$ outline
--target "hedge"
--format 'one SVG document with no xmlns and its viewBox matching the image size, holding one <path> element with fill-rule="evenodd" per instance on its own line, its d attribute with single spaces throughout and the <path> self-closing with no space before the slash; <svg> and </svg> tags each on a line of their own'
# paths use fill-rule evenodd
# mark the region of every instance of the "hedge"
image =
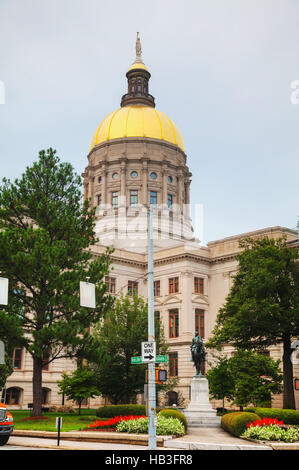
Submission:
<svg viewBox="0 0 299 470">
<path fill-rule="evenodd" d="M 187 420 L 183 413 L 182 413 L 178 410 L 171 408 L 169 409 L 164 409 L 159 412 L 158 415 L 161 415 L 168 418 L 169 417 L 171 417 L 179 419 L 182 423 L 184 425 L 185 431 L 186 433 L 188 427 Z"/>
<path fill-rule="evenodd" d="M 122 405 L 108 405 L 101 407 L 96 410 L 96 416 L 99 417 L 113 418 L 117 416 L 125 416 L 132 415 L 139 416 L 146 415 L 146 408 L 144 405 L 128 404 L 124 404 Z"/>
<path fill-rule="evenodd" d="M 248 412 L 238 412 L 234 412 L 223 415 L 221 419 L 221 425 L 224 430 L 238 437 L 243 434 L 247 427 L 247 424 L 261 418 L 256 413 Z"/>
<path fill-rule="evenodd" d="M 249 407 L 245 411 L 253 412 L 257 414 L 261 418 L 265 417 L 268 418 L 278 418 L 276 419 L 281 420 L 285 423 L 283 424 L 292 425 L 299 425 L 299 411 L 287 409 L 264 408 L 257 407 L 253 408 Z"/>
</svg>

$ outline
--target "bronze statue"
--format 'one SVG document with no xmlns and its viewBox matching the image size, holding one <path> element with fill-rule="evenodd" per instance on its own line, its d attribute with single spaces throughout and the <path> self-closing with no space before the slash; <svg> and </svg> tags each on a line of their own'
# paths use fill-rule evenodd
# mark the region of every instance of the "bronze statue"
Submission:
<svg viewBox="0 0 299 470">
<path fill-rule="evenodd" d="M 201 336 L 200 337 L 197 331 L 196 331 L 190 347 L 191 353 L 192 356 L 190 361 L 193 361 L 196 368 L 196 375 L 199 376 L 203 376 L 204 374 L 204 363 L 206 359 L 206 355 L 205 348 L 204 348 Z"/>
</svg>

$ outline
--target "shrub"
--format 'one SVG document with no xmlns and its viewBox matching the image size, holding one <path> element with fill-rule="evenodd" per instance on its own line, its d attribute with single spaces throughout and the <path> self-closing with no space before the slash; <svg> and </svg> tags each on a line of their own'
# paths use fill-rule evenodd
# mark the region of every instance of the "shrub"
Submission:
<svg viewBox="0 0 299 470">
<path fill-rule="evenodd" d="M 168 418 L 169 417 L 173 417 L 179 419 L 182 423 L 184 425 L 185 431 L 186 433 L 188 427 L 187 420 L 184 414 L 177 410 L 172 408 L 170 409 L 165 409 L 161 410 L 158 414 L 158 416 L 160 415 Z"/>
<path fill-rule="evenodd" d="M 180 420 L 176 418 L 170 417 L 165 417 L 161 415 L 157 415 L 157 420 L 156 435 L 171 435 L 182 436 L 185 434 L 185 430 L 184 426 Z M 139 418 L 139 419 L 127 421 L 122 421 L 118 423 L 116 428 L 117 432 L 137 433 L 146 434 L 148 433 L 148 418 Z"/>
<path fill-rule="evenodd" d="M 290 427 L 289 429 L 285 429 L 275 423 L 274 425 L 264 426 L 252 426 L 245 431 L 242 435 L 242 437 L 260 440 L 269 441 L 278 441 L 291 442 L 295 442 L 299 440 L 299 430 L 294 427 Z"/>
<path fill-rule="evenodd" d="M 261 418 L 257 414 L 249 412 L 232 412 L 222 416 L 221 421 L 222 428 L 226 431 L 230 432 L 230 433 L 239 437 L 246 430 L 248 422 L 252 422 Z"/>
<path fill-rule="evenodd" d="M 122 405 L 109 405 L 101 407 L 96 410 L 96 415 L 97 417 L 101 417 L 112 418 L 118 416 L 123 416 L 134 415 L 139 416 L 146 415 L 146 407 L 143 405 L 129 404 L 126 404 Z"/>
<path fill-rule="evenodd" d="M 284 424 L 297 425 L 299 425 L 299 411 L 286 409 L 264 408 L 257 407 L 255 408 L 248 408 L 244 411 L 248 411 L 256 413 L 261 418 L 265 417 L 268 418 L 275 418 L 284 422 Z"/>
</svg>

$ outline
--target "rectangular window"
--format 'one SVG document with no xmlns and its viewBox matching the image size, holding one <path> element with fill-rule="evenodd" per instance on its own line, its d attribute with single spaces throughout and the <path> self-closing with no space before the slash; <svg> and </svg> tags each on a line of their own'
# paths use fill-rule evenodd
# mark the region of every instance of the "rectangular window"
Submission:
<svg viewBox="0 0 299 470">
<path fill-rule="evenodd" d="M 49 369 L 49 362 L 48 362 L 50 358 L 49 354 L 48 353 L 44 353 L 42 357 L 43 362 L 42 371 L 48 371 Z"/>
<path fill-rule="evenodd" d="M 156 333 L 158 333 L 159 335 L 160 329 L 160 321 L 161 323 L 160 311 L 155 311 L 155 329 Z"/>
<path fill-rule="evenodd" d="M 21 369 L 22 367 L 22 348 L 15 348 L 13 351 L 13 368 L 17 370 Z"/>
<path fill-rule="evenodd" d="M 178 309 L 171 309 L 173 310 L 169 310 L 169 338 L 175 338 L 179 336 L 179 313 Z"/>
<path fill-rule="evenodd" d="M 174 293 L 178 293 L 179 291 L 179 278 L 177 277 L 173 277 L 175 278 L 169 278 L 169 294 Z"/>
<path fill-rule="evenodd" d="M 118 192 L 112 192 L 112 208 L 114 209 L 118 208 Z"/>
<path fill-rule="evenodd" d="M 128 281 L 128 294 L 129 296 L 133 296 L 138 294 L 138 283 L 134 281 Z"/>
<path fill-rule="evenodd" d="M 105 282 L 107 286 L 107 292 L 110 293 L 115 294 L 116 290 L 116 278 L 111 277 L 107 276 L 105 278 Z"/>
<path fill-rule="evenodd" d="M 203 339 L 205 336 L 205 330 L 204 326 L 205 314 L 204 310 L 200 309 L 196 309 L 195 312 L 195 332 L 196 330 Z"/>
<path fill-rule="evenodd" d="M 169 376 L 172 377 L 177 377 L 178 375 L 178 353 L 169 353 Z"/>
<path fill-rule="evenodd" d="M 156 280 L 158 281 L 154 281 L 154 296 L 160 296 L 160 280 Z"/>
<path fill-rule="evenodd" d="M 100 195 L 102 194 L 98 195 L 98 206 L 101 207 L 102 203 L 102 195 Z"/>
<path fill-rule="evenodd" d="M 204 294 L 204 279 L 200 277 L 194 277 L 194 293 Z"/>
<path fill-rule="evenodd" d="M 157 205 L 157 192 L 153 191 L 151 191 L 150 194 L 150 205 L 155 206 Z"/>
<path fill-rule="evenodd" d="M 138 203 L 138 191 L 133 190 L 131 191 L 130 192 L 130 206 L 136 206 Z"/>
<path fill-rule="evenodd" d="M 170 194 L 168 194 L 168 208 L 171 208 L 173 203 L 173 196 Z"/>
</svg>

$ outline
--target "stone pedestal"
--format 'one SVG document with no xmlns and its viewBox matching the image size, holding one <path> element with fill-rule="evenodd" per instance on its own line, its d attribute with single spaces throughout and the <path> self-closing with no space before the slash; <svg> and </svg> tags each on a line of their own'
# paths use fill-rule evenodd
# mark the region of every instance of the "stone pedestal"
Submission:
<svg viewBox="0 0 299 470">
<path fill-rule="evenodd" d="M 202 376 L 194 376 L 191 381 L 191 400 L 187 408 L 183 412 L 187 420 L 189 427 L 220 427 L 221 417 L 216 416 L 216 411 L 212 407 L 209 400 L 209 392 L 208 381 L 206 377 Z"/>
</svg>

